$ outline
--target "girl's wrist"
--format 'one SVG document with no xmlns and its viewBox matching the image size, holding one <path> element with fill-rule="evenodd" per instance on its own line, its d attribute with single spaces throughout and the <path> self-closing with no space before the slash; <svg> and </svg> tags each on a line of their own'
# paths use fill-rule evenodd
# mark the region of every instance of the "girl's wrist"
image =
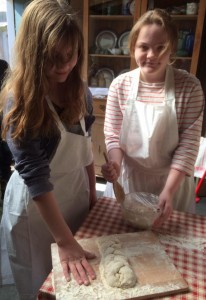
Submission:
<svg viewBox="0 0 206 300">
<path fill-rule="evenodd" d="M 59 237 L 56 237 L 55 240 L 56 244 L 60 247 L 63 247 L 67 245 L 72 243 L 74 240 L 74 238 L 72 234 L 73 233 L 69 234 Z"/>
</svg>

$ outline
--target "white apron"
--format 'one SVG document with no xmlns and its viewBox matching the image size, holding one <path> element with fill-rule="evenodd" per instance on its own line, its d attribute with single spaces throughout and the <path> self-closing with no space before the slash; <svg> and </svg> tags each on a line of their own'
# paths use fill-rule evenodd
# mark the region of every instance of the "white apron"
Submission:
<svg viewBox="0 0 206 300">
<path fill-rule="evenodd" d="M 0 229 L 1 235 L 1 247 L 0 284 L 9 284 L 13 283 L 13 276 L 21 299 L 29 300 L 35 299 L 39 289 L 48 275 L 52 268 L 50 244 L 54 241 L 46 225 L 39 214 L 37 209 L 32 199 L 31 199 L 27 188 L 17 171 L 14 171 L 7 186 L 5 195 L 3 215 Z M 85 136 L 70 133 L 65 130 L 63 125 L 58 118 L 59 122 L 59 128 L 61 132 L 61 139 L 55 154 L 50 164 L 51 172 L 51 181 L 54 185 L 54 193 L 61 211 L 71 230 L 75 232 L 81 224 L 89 211 L 89 183 L 87 173 L 85 167 L 92 162 L 91 138 L 86 135 L 84 118 L 80 122 Z M 53 105 L 49 102 L 50 108 L 54 111 Z M 8 253 L 10 260 L 10 265 L 8 259 Z"/>
<path fill-rule="evenodd" d="M 128 98 L 127 106 L 124 113 L 122 126 L 120 134 L 120 145 L 125 153 L 122 166 L 122 172 L 119 181 L 124 187 L 126 193 L 137 192 L 149 192 L 159 195 L 162 191 L 169 173 L 172 160 L 172 154 L 177 146 L 179 141 L 175 102 L 175 94 L 173 68 L 168 66 L 165 81 L 165 102 L 158 104 L 152 104 L 136 101 L 138 95 L 138 91 L 140 76 L 140 68 L 134 71 L 135 75 L 131 87 Z M 175 196 L 173 208 L 179 210 L 193 212 L 195 211 L 195 188 L 193 176 L 185 178 Z"/>
</svg>

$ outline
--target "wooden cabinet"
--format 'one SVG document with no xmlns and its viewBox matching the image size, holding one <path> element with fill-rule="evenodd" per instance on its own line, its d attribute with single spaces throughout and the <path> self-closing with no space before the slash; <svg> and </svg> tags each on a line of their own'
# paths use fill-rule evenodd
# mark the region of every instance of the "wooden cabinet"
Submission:
<svg viewBox="0 0 206 300">
<path fill-rule="evenodd" d="M 130 59 L 129 53 L 125 53 L 122 48 L 121 42 L 125 36 L 126 41 L 126 35 L 131 29 L 135 21 L 139 18 L 141 1 L 135 1 L 135 9 L 133 14 L 123 15 L 121 14 L 122 10 L 122 0 L 118 0 L 110 1 L 106 0 L 102 1 L 94 0 L 85 0 L 84 3 L 83 31 L 85 42 L 85 54 L 84 77 L 91 86 L 91 79 L 96 76 L 97 80 L 96 86 L 108 87 L 107 82 L 99 84 L 97 71 L 104 68 L 111 70 L 115 78 L 120 72 L 131 69 L 135 67 L 134 61 Z M 121 53 L 112 54 L 107 50 L 111 48 L 116 48 L 120 49 Z M 105 46 L 99 49 L 98 44 L 105 41 Z M 110 42 L 108 38 L 108 46 L 107 48 L 106 39 L 107 37 L 111 37 Z M 103 33 L 102 37 L 98 38 L 100 33 Z M 114 39 L 114 43 L 112 43 L 112 39 Z"/>
<path fill-rule="evenodd" d="M 181 51 L 178 51 L 178 56 L 175 56 L 176 64 L 177 67 L 185 69 L 196 75 L 201 43 L 205 14 L 206 0 L 194 0 L 199 9 L 196 15 L 188 15 L 184 13 L 188 0 L 134 0 L 135 6 L 135 10 L 133 10 L 133 15 L 122 15 L 121 7 L 122 7 L 123 0 L 84 0 L 83 3 L 83 31 L 85 42 L 85 54 L 84 77 L 91 86 L 91 78 L 96 76 L 98 70 L 104 68 L 111 69 L 115 77 L 121 72 L 127 69 L 132 69 L 136 67 L 136 63 L 131 59 L 129 55 L 117 54 L 116 55 L 108 53 L 108 51 L 98 51 L 98 35 L 100 32 L 107 31 L 114 33 L 116 37 L 115 48 L 121 48 L 120 44 L 121 36 L 125 33 L 130 31 L 133 25 L 138 18 L 149 9 L 158 8 L 166 9 L 171 12 L 171 15 L 177 25 L 179 32 L 185 35 L 190 32 L 194 38 L 194 45 L 192 53 L 185 54 L 185 53 L 180 54 Z M 107 86 L 106 82 L 104 83 L 101 82 L 100 87 Z M 175 13 L 175 10 L 181 12 L 181 14 Z M 99 86 L 98 79 L 95 85 Z"/>
<path fill-rule="evenodd" d="M 101 177 L 102 175 L 101 171 L 101 167 L 105 162 L 103 152 L 106 152 L 106 149 L 104 139 L 104 134 L 103 130 L 104 124 L 104 118 L 106 106 L 106 99 L 101 99 L 93 98 L 94 115 L 96 117 L 94 125 L 92 127 L 92 138 L 93 148 L 95 167 L 95 171 L 96 175 Z"/>
</svg>

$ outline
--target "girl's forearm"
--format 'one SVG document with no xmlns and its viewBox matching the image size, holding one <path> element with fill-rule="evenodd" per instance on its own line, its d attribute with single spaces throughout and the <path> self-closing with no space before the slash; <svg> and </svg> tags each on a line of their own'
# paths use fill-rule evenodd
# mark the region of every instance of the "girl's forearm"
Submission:
<svg viewBox="0 0 206 300">
<path fill-rule="evenodd" d="M 184 179 L 186 175 L 184 172 L 175 169 L 171 169 L 167 178 L 166 184 L 165 185 L 164 190 L 167 190 L 170 194 L 174 195 L 175 193 L 178 189 Z"/>
<path fill-rule="evenodd" d="M 45 194 L 37 197 L 35 197 L 34 201 L 43 219 L 47 225 L 56 242 L 59 246 L 69 242 L 69 241 L 74 239 L 71 231 L 65 221 L 60 211 L 58 206 L 54 195 L 53 192 L 49 192 Z"/>
<path fill-rule="evenodd" d="M 109 160 L 115 162 L 120 166 L 121 166 L 123 155 L 123 153 L 121 149 L 119 148 L 114 148 L 116 149 L 111 149 L 108 153 Z"/>
</svg>

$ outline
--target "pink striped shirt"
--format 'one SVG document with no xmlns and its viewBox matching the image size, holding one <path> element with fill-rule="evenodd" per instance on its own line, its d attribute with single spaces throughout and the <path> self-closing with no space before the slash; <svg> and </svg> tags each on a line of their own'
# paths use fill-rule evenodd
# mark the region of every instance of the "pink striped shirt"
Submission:
<svg viewBox="0 0 206 300">
<path fill-rule="evenodd" d="M 176 108 L 177 121 L 178 125 L 179 144 L 173 155 L 171 167 L 172 168 L 182 171 L 190 175 L 194 174 L 194 166 L 198 152 L 202 126 L 204 103 L 204 97 L 200 82 L 196 77 L 183 70 L 174 69 L 175 90 Z M 113 80 L 108 93 L 105 119 L 104 128 L 105 140 L 107 151 L 116 148 L 120 148 L 119 141 L 119 137 L 124 113 L 132 80 L 134 75 L 134 71 L 130 71 L 119 76 Z M 164 83 L 147 83 L 140 81 L 139 85 L 137 101 L 141 101 L 155 104 L 164 101 L 165 97 Z"/>
</svg>

